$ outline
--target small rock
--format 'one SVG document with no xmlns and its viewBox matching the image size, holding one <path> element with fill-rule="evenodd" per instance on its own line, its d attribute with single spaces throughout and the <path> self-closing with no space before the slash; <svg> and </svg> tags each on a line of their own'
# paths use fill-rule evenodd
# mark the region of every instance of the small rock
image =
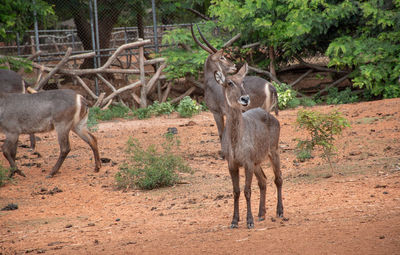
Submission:
<svg viewBox="0 0 400 255">
<path fill-rule="evenodd" d="M 100 159 L 102 163 L 107 163 L 111 162 L 111 159 L 109 158 L 102 158 Z"/>
<path fill-rule="evenodd" d="M 74 225 L 71 224 L 68 224 L 64 227 L 66 228 L 70 228 Z"/>
<path fill-rule="evenodd" d="M 385 239 L 385 237 L 386 236 L 383 235 L 379 236 L 379 239 Z"/>
<path fill-rule="evenodd" d="M 176 127 L 170 127 L 167 129 L 167 133 L 170 134 L 175 134 L 173 135 L 178 134 L 178 131 Z"/>
<path fill-rule="evenodd" d="M 9 204 L 0 210 L 3 211 L 7 211 L 16 210 L 18 209 L 18 205 L 13 203 L 11 203 Z"/>
<path fill-rule="evenodd" d="M 195 126 L 197 123 L 193 121 L 189 121 L 186 125 L 187 126 Z"/>
<path fill-rule="evenodd" d="M 361 151 L 353 151 L 348 154 L 351 156 L 356 156 L 361 154 Z"/>
<path fill-rule="evenodd" d="M 117 218 L 115 221 L 119 222 L 120 220 L 120 218 Z"/>
</svg>

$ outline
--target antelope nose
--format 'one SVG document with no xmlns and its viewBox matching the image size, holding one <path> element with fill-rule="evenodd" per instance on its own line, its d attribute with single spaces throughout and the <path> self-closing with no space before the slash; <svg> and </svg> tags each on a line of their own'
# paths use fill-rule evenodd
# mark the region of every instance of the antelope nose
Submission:
<svg viewBox="0 0 400 255">
<path fill-rule="evenodd" d="M 246 106 L 250 104 L 250 97 L 247 95 L 243 95 L 245 96 L 241 96 L 239 99 L 239 103 L 243 106 Z"/>
</svg>

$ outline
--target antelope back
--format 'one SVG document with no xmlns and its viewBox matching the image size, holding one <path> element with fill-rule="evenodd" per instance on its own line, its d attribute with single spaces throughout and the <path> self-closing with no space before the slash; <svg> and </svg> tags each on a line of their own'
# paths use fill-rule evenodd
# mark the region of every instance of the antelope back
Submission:
<svg viewBox="0 0 400 255">
<path fill-rule="evenodd" d="M 5 93 L 25 93 L 25 83 L 21 76 L 17 73 L 11 70 L 5 69 L 0 69 L 0 92 Z"/>
</svg>

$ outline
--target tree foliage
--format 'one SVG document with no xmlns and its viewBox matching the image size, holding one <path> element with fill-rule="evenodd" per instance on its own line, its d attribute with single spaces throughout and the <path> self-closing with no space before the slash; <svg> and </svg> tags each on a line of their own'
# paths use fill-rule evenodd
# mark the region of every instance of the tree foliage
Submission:
<svg viewBox="0 0 400 255">
<path fill-rule="evenodd" d="M 297 57 L 311 55 L 317 52 L 326 53 L 331 59 L 329 65 L 339 68 L 346 68 L 352 70 L 353 85 L 370 90 L 374 95 L 382 95 L 386 97 L 400 96 L 400 89 L 397 81 L 400 74 L 400 64 L 398 60 L 400 56 L 400 0 L 363 0 L 359 1 L 341 0 L 221 0 L 213 0 L 210 9 L 210 13 L 219 20 L 219 23 L 222 27 L 242 33 L 242 42 L 250 43 L 258 41 L 265 46 L 273 46 L 279 57 L 276 61 L 287 61 Z"/>
<path fill-rule="evenodd" d="M 52 6 L 41 0 L 36 0 L 35 4 L 32 3 L 32 1 L 20 0 L 1 0 L 0 17 L 0 41 L 10 41 L 16 39 L 16 34 L 19 33 L 21 37 L 27 29 L 33 29 L 34 17 L 34 11 L 36 11 L 37 19 L 39 21 L 44 22 L 45 26 L 49 22 L 54 21 L 54 12 Z"/>
</svg>

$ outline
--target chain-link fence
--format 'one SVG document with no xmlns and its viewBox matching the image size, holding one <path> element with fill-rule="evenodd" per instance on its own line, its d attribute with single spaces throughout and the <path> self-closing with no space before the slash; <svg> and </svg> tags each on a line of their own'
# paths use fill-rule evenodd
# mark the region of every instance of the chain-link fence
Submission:
<svg viewBox="0 0 400 255">
<path fill-rule="evenodd" d="M 111 51 L 124 44 L 136 41 L 140 38 L 151 39 L 153 44 L 146 46 L 146 53 L 158 52 L 159 48 L 165 46 L 161 44 L 163 32 L 181 26 L 188 26 L 189 22 L 195 21 L 195 15 L 188 13 L 180 14 L 173 10 L 168 10 L 169 7 L 159 1 L 97 0 L 82 1 L 78 0 L 48 0 L 49 4 L 53 5 L 55 12 L 55 16 L 49 20 L 41 20 L 35 19 L 35 25 L 33 30 L 26 31 L 24 35 L 16 34 L 15 41 L 0 44 L 0 54 L 26 57 L 38 51 L 42 51 L 39 62 L 59 61 L 65 54 L 68 47 L 72 47 L 72 53 L 76 54 L 95 51 L 97 58 L 109 56 Z M 91 61 L 95 66 L 97 61 Z"/>
</svg>

